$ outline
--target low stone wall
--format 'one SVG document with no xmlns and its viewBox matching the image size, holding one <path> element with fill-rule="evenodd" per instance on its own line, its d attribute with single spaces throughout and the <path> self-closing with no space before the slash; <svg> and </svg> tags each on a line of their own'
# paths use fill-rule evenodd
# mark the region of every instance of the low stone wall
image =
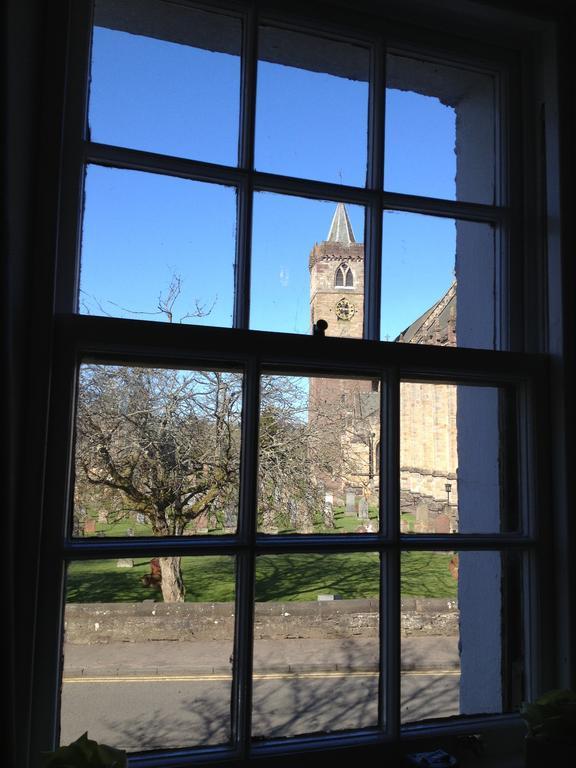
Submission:
<svg viewBox="0 0 576 768">
<path fill-rule="evenodd" d="M 66 642 L 80 644 L 119 642 L 229 640 L 234 634 L 234 603 L 155 603 L 146 601 L 142 603 L 68 604 L 65 613 Z M 256 603 L 255 620 L 255 637 L 261 639 L 277 639 L 288 638 L 319 639 L 361 637 L 369 638 L 378 636 L 378 600 L 336 600 L 311 602 Z M 458 635 L 458 609 L 456 600 L 424 598 L 406 598 L 401 602 L 401 626 L 403 635 Z"/>
</svg>

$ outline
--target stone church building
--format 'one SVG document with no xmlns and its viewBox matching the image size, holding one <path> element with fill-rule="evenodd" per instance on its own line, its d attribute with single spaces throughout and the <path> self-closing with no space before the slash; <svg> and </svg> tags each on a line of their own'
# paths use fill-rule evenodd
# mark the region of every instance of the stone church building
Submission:
<svg viewBox="0 0 576 768">
<path fill-rule="evenodd" d="M 457 386 L 403 381 L 401 385 L 400 440 L 402 530 L 416 532 L 449 532 L 457 529 Z M 345 414 L 345 426 L 340 428 L 339 440 L 348 459 L 337 478 L 325 479 L 324 483 L 335 504 L 350 506 L 354 498 L 356 510 L 376 505 L 379 486 L 379 385 L 377 381 L 328 378 L 311 378 L 309 394 L 310 418 L 320 412 L 337 412 Z M 341 202 L 336 208 L 326 240 L 314 245 L 309 255 L 311 328 L 317 330 L 319 321 L 327 323 L 324 335 L 362 338 L 364 306 L 364 244 L 356 241 L 345 206 Z M 398 336 L 395 342 L 456 346 L 456 284 L 455 280 L 443 296 Z"/>
</svg>

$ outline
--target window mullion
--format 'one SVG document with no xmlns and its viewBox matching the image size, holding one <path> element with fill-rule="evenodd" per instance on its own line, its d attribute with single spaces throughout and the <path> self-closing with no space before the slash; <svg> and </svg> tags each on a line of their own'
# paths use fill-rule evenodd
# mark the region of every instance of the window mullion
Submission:
<svg viewBox="0 0 576 768">
<path fill-rule="evenodd" d="M 253 632 L 255 581 L 255 550 L 254 545 L 256 533 L 258 433 L 259 391 L 259 365 L 253 358 L 247 366 L 245 373 L 239 509 L 239 538 L 245 546 L 238 556 L 236 597 L 235 644 L 233 671 L 232 716 L 232 739 L 238 751 L 246 756 L 249 748 L 251 731 L 252 675 Z"/>
<path fill-rule="evenodd" d="M 369 97 L 367 187 L 379 191 L 383 189 L 384 154 L 385 86 L 386 79 L 385 70 L 385 54 L 383 40 L 379 39 L 372 48 Z M 379 340 L 380 334 L 381 264 L 382 242 L 382 213 L 380 201 L 373 200 L 366 211 L 364 310 L 364 338 Z"/>
<path fill-rule="evenodd" d="M 256 86 L 258 51 L 257 28 L 257 15 L 253 5 L 248 11 L 243 20 L 242 58 L 241 79 L 241 107 L 239 147 L 239 166 L 247 170 L 252 170 L 254 165 L 254 143 L 256 100 Z"/>
<path fill-rule="evenodd" d="M 253 5 L 244 17 L 243 24 L 242 67 L 241 72 L 241 96 L 239 150 L 239 166 L 250 174 L 253 170 L 254 160 L 257 61 L 258 53 L 257 30 L 257 18 Z M 250 262 L 252 231 L 253 193 L 253 183 L 250 175 L 238 188 L 235 281 L 234 312 L 233 326 L 237 328 L 248 328 L 250 311 Z"/>
<path fill-rule="evenodd" d="M 417 213 L 497 225 L 506 224 L 511 220 L 511 209 L 504 206 L 497 206 L 481 203 L 475 203 L 396 192 L 384 191 L 381 195 L 382 208 L 411 213 Z"/>
<path fill-rule="evenodd" d="M 400 492 L 400 390 L 399 373 L 397 369 L 389 369 L 381 387 L 381 417 L 380 486 L 380 509 L 381 533 L 392 545 L 382 557 L 381 566 L 381 600 L 380 613 L 381 617 L 380 702 L 381 722 L 389 736 L 398 738 L 400 730 L 400 666 L 401 660 L 400 637 L 400 553 L 399 548 Z"/>
<path fill-rule="evenodd" d="M 385 85 L 386 81 L 385 64 L 385 53 L 383 40 L 379 39 L 372 48 L 369 94 L 368 150 L 367 186 L 371 189 L 379 190 L 383 188 L 385 124 Z"/>
<path fill-rule="evenodd" d="M 365 263 L 364 283 L 364 293 L 365 297 L 364 308 L 364 337 L 371 340 L 378 340 L 380 335 L 380 314 L 381 280 L 382 227 L 382 212 L 380 206 L 373 203 L 366 211 Z"/>
<path fill-rule="evenodd" d="M 234 313 L 233 324 L 235 328 L 248 328 L 250 313 L 250 296 L 251 278 L 250 259 L 252 235 L 253 189 L 251 182 L 247 180 L 237 188 L 237 221 L 236 244 L 235 282 L 234 297 Z"/>
<path fill-rule="evenodd" d="M 128 147 L 118 147 L 102 143 L 87 141 L 84 147 L 84 161 L 87 166 L 92 163 L 105 167 L 159 174 L 179 178 L 210 183 L 219 183 L 231 185 L 241 183 L 246 177 L 246 171 L 237 167 L 227 166 L 214 163 Z"/>
<path fill-rule="evenodd" d="M 62 225 L 59 229 L 58 248 L 58 270 L 59 278 L 56 285 L 55 305 L 58 312 L 64 313 L 77 311 L 79 277 L 80 273 L 79 245 L 82 228 L 83 190 L 85 171 L 83 163 L 84 141 L 88 130 L 87 113 L 88 87 L 90 67 L 92 30 L 92 2 L 73 3 L 70 7 L 70 48 L 68 54 L 70 79 L 66 96 L 66 118 L 64 126 L 64 139 L 66 150 L 62 158 L 62 174 L 61 193 Z"/>
</svg>

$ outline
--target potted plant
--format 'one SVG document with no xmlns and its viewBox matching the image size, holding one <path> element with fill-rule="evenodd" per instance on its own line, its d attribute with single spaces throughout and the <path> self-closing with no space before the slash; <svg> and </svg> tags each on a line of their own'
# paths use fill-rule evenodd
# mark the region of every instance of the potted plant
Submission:
<svg viewBox="0 0 576 768">
<path fill-rule="evenodd" d="M 566 689 L 549 691 L 532 703 L 524 702 L 520 711 L 529 728 L 526 738 L 526 768 L 533 768 L 550 765 L 576 765 L 576 692 Z M 566 761 L 571 757 L 570 764 Z"/>
<path fill-rule="evenodd" d="M 88 739 L 87 731 L 75 741 L 68 745 L 60 747 L 52 752 L 46 752 L 42 754 L 45 768 L 127 768 L 127 758 L 125 752 L 105 745 L 99 744 L 95 741 Z"/>
</svg>

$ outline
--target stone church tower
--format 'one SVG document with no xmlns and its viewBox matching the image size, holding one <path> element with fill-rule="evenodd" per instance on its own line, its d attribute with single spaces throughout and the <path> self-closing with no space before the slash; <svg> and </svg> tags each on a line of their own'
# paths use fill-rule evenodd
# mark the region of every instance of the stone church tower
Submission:
<svg viewBox="0 0 576 768">
<path fill-rule="evenodd" d="M 414 530 L 424 532 L 454 530 L 457 525 L 457 393 L 454 385 L 403 382 L 401 386 L 401 510 L 416 517 Z M 314 245 L 309 256 L 311 329 L 322 319 L 328 324 L 324 335 L 362 339 L 364 302 L 364 246 L 356 241 L 345 206 L 339 203 L 334 214 L 327 239 Z M 309 392 L 310 418 L 323 422 L 314 413 L 339 413 L 348 426 L 339 437 L 327 429 L 326 442 L 337 440 L 358 468 L 340 475 L 339 481 L 323 479 L 326 488 L 341 500 L 351 492 L 365 497 L 372 503 L 379 486 L 378 466 L 379 446 L 379 401 L 378 382 L 333 378 L 312 378 Z M 456 346 L 456 284 L 455 280 L 442 297 L 394 340 L 401 343 Z"/>
<path fill-rule="evenodd" d="M 339 203 L 335 211 L 327 239 L 314 245 L 309 258 L 311 325 L 312 329 L 319 320 L 325 320 L 328 324 L 326 335 L 333 336 L 361 338 L 363 330 L 364 296 L 364 245 L 355 241 L 353 230 L 344 204 Z"/>
<path fill-rule="evenodd" d="M 373 496 L 376 471 L 376 448 L 378 431 L 379 397 L 377 382 L 340 378 L 325 378 L 311 377 L 309 387 L 309 417 L 323 433 L 327 448 L 338 443 L 348 458 L 347 467 L 337 470 L 337 479 L 324 476 L 322 481 L 327 491 L 334 495 L 337 503 L 342 503 L 346 492 L 368 497 Z M 356 242 L 345 204 L 338 203 L 326 240 L 313 246 L 309 257 L 311 329 L 322 319 L 328 324 L 324 335 L 362 339 L 364 307 L 364 244 Z"/>
</svg>

